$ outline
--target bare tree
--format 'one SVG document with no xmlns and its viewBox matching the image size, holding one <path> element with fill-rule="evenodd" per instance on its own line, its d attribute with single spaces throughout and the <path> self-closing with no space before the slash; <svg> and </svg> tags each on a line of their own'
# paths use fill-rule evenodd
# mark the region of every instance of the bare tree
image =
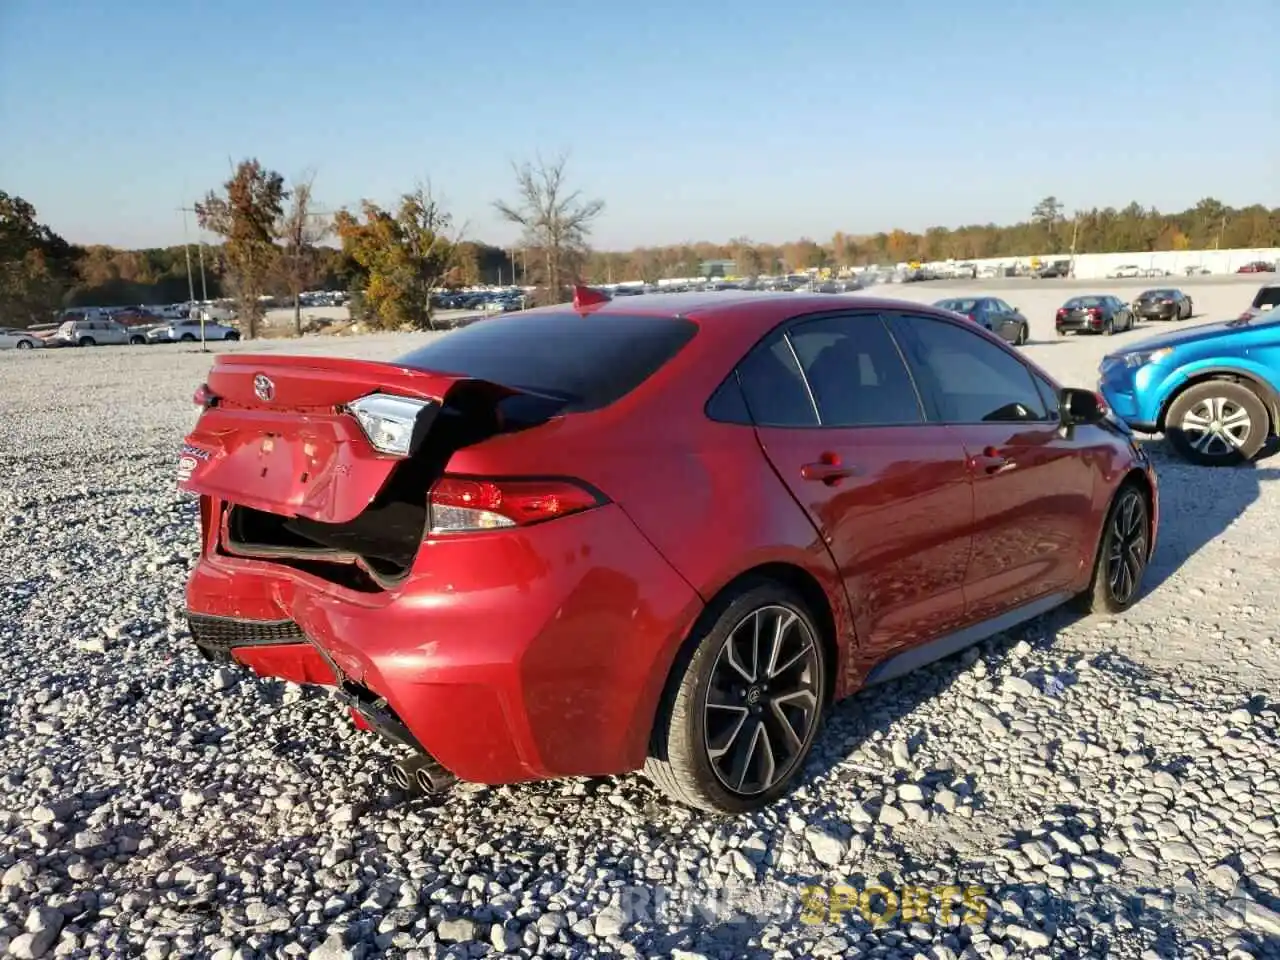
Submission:
<svg viewBox="0 0 1280 960">
<path fill-rule="evenodd" d="M 294 181 L 289 192 L 291 202 L 280 218 L 276 232 L 285 246 L 281 264 L 283 276 L 293 301 L 295 336 L 302 336 L 300 295 L 318 276 L 317 246 L 333 232 L 332 220 L 313 209 L 313 188 L 315 176 L 314 171 L 308 171 Z"/>
<path fill-rule="evenodd" d="M 518 198 L 513 202 L 497 201 L 494 206 L 504 219 L 522 227 L 525 245 L 541 252 L 544 261 L 543 280 L 552 303 L 565 300 L 565 286 L 575 278 L 587 251 L 591 226 L 604 210 L 604 201 L 583 199 L 580 191 L 569 189 L 566 180 L 567 156 L 563 154 L 550 163 L 538 157 L 536 162 L 514 165 Z"/>
</svg>

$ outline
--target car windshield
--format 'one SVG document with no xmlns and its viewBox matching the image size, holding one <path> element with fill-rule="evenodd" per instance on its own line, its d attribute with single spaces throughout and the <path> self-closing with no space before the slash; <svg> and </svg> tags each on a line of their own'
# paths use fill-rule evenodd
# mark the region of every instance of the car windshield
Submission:
<svg viewBox="0 0 1280 960">
<path fill-rule="evenodd" d="M 1255 297 L 1252 306 L 1255 309 L 1273 309 L 1280 304 L 1280 286 L 1271 286 L 1262 288 Z"/>
<path fill-rule="evenodd" d="M 679 352 L 697 333 L 697 324 L 683 318 L 600 313 L 583 316 L 570 312 L 518 314 L 483 320 L 440 337 L 395 361 L 406 367 L 467 376 L 565 401 L 564 412 L 583 412 L 603 408 L 631 392 Z"/>
<path fill-rule="evenodd" d="M 1102 305 L 1103 298 L 1099 296 L 1083 296 L 1070 299 L 1065 305 L 1067 309 L 1098 307 Z"/>
</svg>

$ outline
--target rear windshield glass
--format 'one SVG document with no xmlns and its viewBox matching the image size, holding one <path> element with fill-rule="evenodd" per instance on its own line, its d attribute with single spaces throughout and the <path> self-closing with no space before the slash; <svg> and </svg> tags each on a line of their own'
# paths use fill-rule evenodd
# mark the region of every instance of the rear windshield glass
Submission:
<svg viewBox="0 0 1280 960">
<path fill-rule="evenodd" d="M 1175 292 L 1171 290 L 1158 289 L 1144 292 L 1139 299 L 1146 300 L 1164 298 L 1172 298 Z"/>
<path fill-rule="evenodd" d="M 1102 301 L 1101 297 L 1095 296 L 1084 296 L 1071 299 L 1064 305 L 1068 308 L 1084 308 L 1102 306 Z"/>
<path fill-rule="evenodd" d="M 961 313 L 969 313 L 975 310 L 978 301 L 972 299 L 962 300 L 963 299 L 941 300 L 937 305 L 941 308 Z"/>
<path fill-rule="evenodd" d="M 1274 308 L 1280 304 L 1280 286 L 1271 286 L 1260 289 L 1254 300 L 1252 305 L 1254 309 L 1270 308 Z"/>
<path fill-rule="evenodd" d="M 556 397 L 564 401 L 563 412 L 583 412 L 603 408 L 630 393 L 679 352 L 697 333 L 697 324 L 681 318 L 599 313 L 582 316 L 575 313 L 535 313 L 486 319 L 440 337 L 395 361 L 406 367 L 472 377 L 514 388 Z"/>
</svg>

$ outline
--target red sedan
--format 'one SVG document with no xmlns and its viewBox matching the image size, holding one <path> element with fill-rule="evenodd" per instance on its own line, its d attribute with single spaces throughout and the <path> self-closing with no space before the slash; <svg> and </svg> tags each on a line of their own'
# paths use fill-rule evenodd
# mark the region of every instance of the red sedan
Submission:
<svg viewBox="0 0 1280 960">
<path fill-rule="evenodd" d="M 191 635 L 208 657 L 335 691 L 360 725 L 378 731 L 407 750 L 392 776 L 403 789 L 437 791 L 457 778 L 492 783 L 642 770 L 679 801 L 711 811 L 739 812 L 770 803 L 798 779 L 830 703 L 952 653 L 1075 598 L 1086 608 L 1120 612 L 1135 601 L 1157 534 L 1157 484 L 1150 462 L 1091 391 L 1066 389 L 993 335 L 943 310 L 881 299 L 736 293 L 608 298 L 583 290 L 576 304 L 486 320 L 438 338 L 391 363 L 278 355 L 220 355 L 196 398 L 204 409 L 180 456 L 181 486 L 199 494 L 203 550 L 186 592 Z"/>
</svg>

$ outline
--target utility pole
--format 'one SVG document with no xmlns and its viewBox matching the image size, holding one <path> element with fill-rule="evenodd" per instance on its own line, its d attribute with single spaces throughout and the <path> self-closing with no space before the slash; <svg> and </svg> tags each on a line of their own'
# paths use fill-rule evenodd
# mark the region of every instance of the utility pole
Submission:
<svg viewBox="0 0 1280 960">
<path fill-rule="evenodd" d="M 193 212 L 192 208 L 181 207 L 180 209 L 183 215 L 184 249 L 188 278 L 190 304 L 194 307 L 195 302 L 194 291 L 194 283 L 189 246 L 188 219 L 187 212 Z M 202 352 L 208 352 L 205 331 L 205 320 L 203 308 L 199 312 L 201 348 Z M 187 315 L 190 320 L 190 308 Z"/>
</svg>

